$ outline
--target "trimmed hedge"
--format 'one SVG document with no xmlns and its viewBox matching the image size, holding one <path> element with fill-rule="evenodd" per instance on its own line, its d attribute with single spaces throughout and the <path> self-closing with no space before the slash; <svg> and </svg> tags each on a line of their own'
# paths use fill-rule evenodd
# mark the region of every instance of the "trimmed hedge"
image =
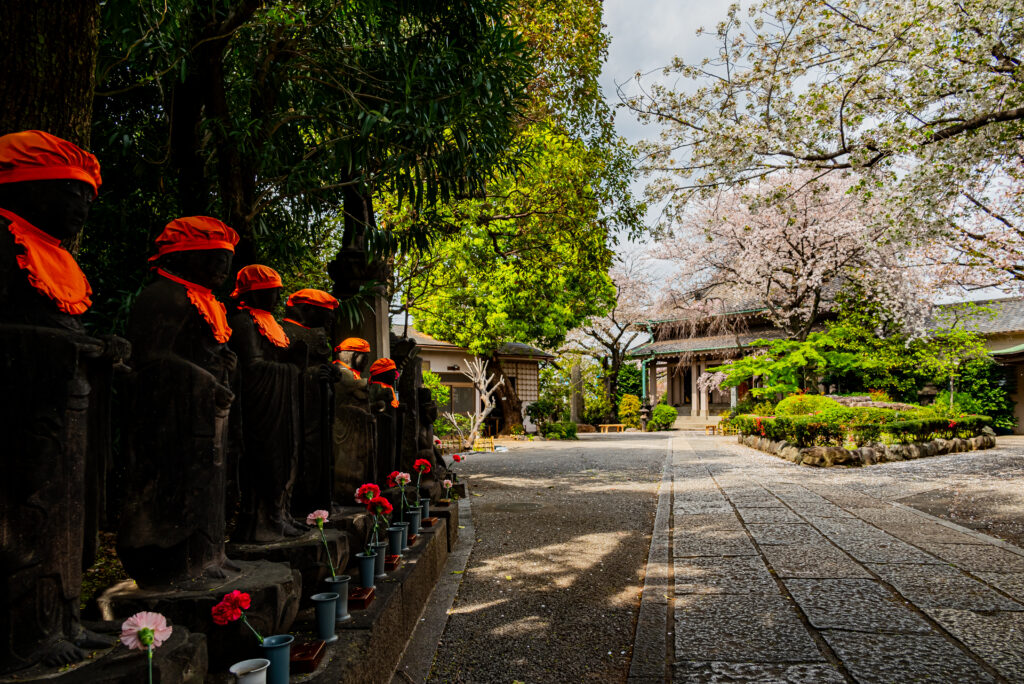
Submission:
<svg viewBox="0 0 1024 684">
<path fill-rule="evenodd" d="M 775 408 L 775 416 L 788 416 L 807 415 L 842 408 L 840 403 L 828 397 L 819 395 L 792 395 L 779 402 Z"/>
<path fill-rule="evenodd" d="M 678 412 L 674 407 L 663 404 L 659 404 L 654 407 L 650 418 L 647 423 L 647 431 L 655 431 L 666 430 L 672 427 L 678 416 Z"/>
<path fill-rule="evenodd" d="M 849 442 L 859 446 L 877 442 L 900 443 L 905 444 L 935 439 L 968 438 L 978 435 L 984 427 L 991 426 L 992 420 L 986 416 L 963 416 L 952 419 L 938 416 L 926 410 L 900 412 L 886 409 L 866 408 L 868 409 L 844 408 L 810 415 L 764 417 L 749 415 L 735 416 L 730 421 L 731 426 L 743 435 L 757 435 L 776 441 L 786 441 L 798 447 L 825 446 L 843 446 Z"/>
<path fill-rule="evenodd" d="M 577 425 L 570 421 L 560 421 L 562 422 L 545 423 L 542 428 L 542 434 L 546 439 L 563 440 L 577 440 Z"/>
</svg>

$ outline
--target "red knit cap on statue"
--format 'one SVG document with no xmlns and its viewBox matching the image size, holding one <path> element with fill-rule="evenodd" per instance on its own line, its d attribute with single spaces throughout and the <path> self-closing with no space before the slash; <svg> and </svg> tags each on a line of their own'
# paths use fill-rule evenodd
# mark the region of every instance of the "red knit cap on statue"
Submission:
<svg viewBox="0 0 1024 684">
<path fill-rule="evenodd" d="M 90 184 L 96 196 L 101 183 L 100 166 L 95 156 L 72 143 L 45 132 L 36 130 L 28 130 L 0 136 L 0 183 L 9 183 L 40 180 L 77 180 Z"/>
<path fill-rule="evenodd" d="M 396 370 L 396 366 L 393 360 L 386 358 L 381 358 L 372 363 L 369 369 L 369 374 L 372 376 L 384 373 L 392 370 Z"/>
<path fill-rule="evenodd" d="M 286 301 L 287 306 L 294 306 L 300 304 L 304 304 L 316 306 L 333 310 L 339 306 L 338 300 L 326 292 L 315 289 L 302 289 L 290 295 Z"/>
<path fill-rule="evenodd" d="M 335 352 L 349 351 L 370 353 L 370 348 L 369 344 L 365 339 L 351 337 L 345 339 L 334 348 Z"/>
<path fill-rule="evenodd" d="M 234 230 L 218 219 L 204 216 L 179 217 L 167 224 L 163 231 L 155 240 L 159 251 L 148 260 L 153 261 L 167 254 L 184 251 L 224 249 L 234 252 L 234 248 L 240 237 Z"/>
<path fill-rule="evenodd" d="M 265 265 L 254 264 L 242 268 L 238 273 L 236 279 L 236 287 L 229 296 L 236 299 L 242 294 L 255 290 L 277 288 L 283 287 L 280 275 L 273 269 Z"/>
</svg>

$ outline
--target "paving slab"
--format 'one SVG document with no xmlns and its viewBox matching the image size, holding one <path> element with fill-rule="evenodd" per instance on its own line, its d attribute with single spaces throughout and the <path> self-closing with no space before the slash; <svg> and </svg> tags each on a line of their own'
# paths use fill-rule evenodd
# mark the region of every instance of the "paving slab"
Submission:
<svg viewBox="0 0 1024 684">
<path fill-rule="evenodd" d="M 869 572 L 831 545 L 813 544 L 792 544 L 790 545 L 766 545 L 760 549 L 771 566 L 779 577 L 788 578 L 870 578 Z"/>
<path fill-rule="evenodd" d="M 727 513 L 694 514 L 677 513 L 674 518 L 674 525 L 677 530 L 695 532 L 729 530 L 742 530 L 743 526 L 738 517 L 731 511 Z"/>
<path fill-rule="evenodd" d="M 739 530 L 727 530 L 692 532 L 688 530 L 681 530 L 677 528 L 675 532 L 673 554 L 676 558 L 704 556 L 753 556 L 757 553 L 745 531 Z"/>
<path fill-rule="evenodd" d="M 677 659 L 748 662 L 811 662 L 823 660 L 815 644 L 808 634 L 792 604 L 782 597 L 689 594 L 685 596 L 677 596 L 675 603 L 675 651 Z"/>
<path fill-rule="evenodd" d="M 745 523 L 784 523 L 799 524 L 805 522 L 802 518 L 792 511 L 786 508 L 781 507 L 773 508 L 768 507 L 758 508 L 741 507 L 737 505 L 737 511 Z"/>
<path fill-rule="evenodd" d="M 1024 681 L 1024 612 L 1001 612 L 986 614 L 948 609 L 940 609 L 932 612 L 932 617 L 957 638 L 1009 680 L 1014 681 Z"/>
<path fill-rule="evenodd" d="M 928 552 L 965 570 L 972 571 L 1001 572 L 1007 573 L 1024 572 L 1024 557 L 994 546 L 970 544 L 929 544 L 921 546 Z"/>
<path fill-rule="evenodd" d="M 828 544 L 826 538 L 808 524 L 748 524 L 747 528 L 753 538 L 759 545 L 798 544 Z"/>
<path fill-rule="evenodd" d="M 780 588 L 759 556 L 739 556 L 726 558 L 684 558 L 676 559 L 674 564 L 675 586 L 675 594 L 703 593 L 708 594 L 751 594 L 780 595 Z"/>
<path fill-rule="evenodd" d="M 933 630 L 926 620 L 905 605 L 896 595 L 874 580 L 848 579 L 786 579 L 784 584 L 813 626 L 819 629 L 837 629 L 879 633 L 929 633 Z"/>
<path fill-rule="evenodd" d="M 976 571 L 971 573 L 986 583 L 1007 594 L 1012 598 L 1018 601 L 1024 601 L 1024 574 L 1018 573 L 1004 573 Z"/>
<path fill-rule="evenodd" d="M 962 684 L 966 682 L 993 682 L 994 678 L 960 649 L 942 636 L 889 634 L 870 634 L 833 630 L 827 630 L 822 633 L 826 641 L 857 681 L 862 684 L 889 684 L 911 682 Z"/>
<path fill-rule="evenodd" d="M 902 596 L 921 609 L 942 608 L 981 611 L 1023 611 L 1024 606 L 1006 597 L 980 582 L 971 578 L 952 566 L 944 565 L 878 564 L 867 564 L 868 568 L 886 582 L 892 585 Z"/>
<path fill-rule="evenodd" d="M 680 682 L 708 684 L 743 682 L 795 684 L 842 684 L 846 682 L 845 677 L 830 664 L 822 663 L 750 663 L 681 661 L 673 666 L 673 682 Z"/>
</svg>

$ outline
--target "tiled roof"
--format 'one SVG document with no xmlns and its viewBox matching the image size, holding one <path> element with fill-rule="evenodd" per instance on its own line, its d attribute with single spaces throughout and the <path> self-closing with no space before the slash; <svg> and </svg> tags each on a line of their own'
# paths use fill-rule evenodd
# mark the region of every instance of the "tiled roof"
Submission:
<svg viewBox="0 0 1024 684">
<path fill-rule="evenodd" d="M 553 355 L 527 344 L 511 342 L 502 345 L 498 352 L 498 356 L 509 356 L 532 357 L 547 359 L 553 359 Z M 445 349 L 458 350 L 463 349 L 452 343 L 434 338 L 428 334 L 415 330 L 411 325 L 408 329 L 408 337 L 416 341 L 418 346 Z M 401 338 L 406 326 L 393 324 L 391 328 L 393 334 Z"/>
<path fill-rule="evenodd" d="M 966 327 L 983 335 L 1003 334 L 1015 332 L 1024 332 L 1024 297 L 1013 297 L 1004 299 L 973 302 L 980 306 L 990 309 L 993 313 L 981 312 L 971 315 L 966 323 Z M 959 305 L 954 304 L 941 306 L 940 309 L 949 309 Z"/>
<path fill-rule="evenodd" d="M 697 337 L 658 341 L 645 344 L 631 351 L 629 356 L 635 358 L 663 355 L 691 353 L 732 349 L 735 350 L 737 346 L 737 335 L 719 335 L 707 337 Z M 783 333 L 779 330 L 766 329 L 738 335 L 739 344 L 745 347 L 754 341 L 760 339 L 777 339 L 783 337 Z"/>
</svg>

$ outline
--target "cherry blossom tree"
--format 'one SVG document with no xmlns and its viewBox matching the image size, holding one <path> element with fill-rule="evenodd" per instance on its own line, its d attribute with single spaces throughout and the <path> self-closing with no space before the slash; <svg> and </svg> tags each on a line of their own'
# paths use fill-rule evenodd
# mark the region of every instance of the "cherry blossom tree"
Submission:
<svg viewBox="0 0 1024 684">
<path fill-rule="evenodd" d="M 681 214 L 690 200 L 797 169 L 823 176 L 853 172 L 853 188 L 865 198 L 882 202 L 876 217 L 899 231 L 950 239 L 938 244 L 934 256 L 951 269 L 984 265 L 989 276 L 1024 280 L 1024 234 L 1019 201 L 1024 180 L 1021 140 L 1024 134 L 1024 8 L 1018 0 L 959 0 L 955 2 L 925 2 L 918 0 L 761 0 L 744 9 L 734 3 L 714 30 L 705 33 L 718 45 L 715 55 L 695 64 L 677 58 L 664 70 L 664 83 L 648 83 L 638 74 L 638 92 L 624 100 L 641 120 L 661 126 L 661 138 L 646 145 L 646 170 L 656 176 L 649 189 L 652 199 L 664 202 L 668 216 Z"/>
<path fill-rule="evenodd" d="M 678 215 L 669 237 L 658 247 L 659 254 L 678 263 L 678 274 L 673 287 L 684 292 L 712 284 L 731 291 L 735 300 L 752 302 L 751 306 L 763 307 L 771 321 L 793 339 L 805 339 L 845 282 L 855 278 L 867 289 L 880 282 L 879 297 L 891 290 L 900 296 L 887 298 L 894 312 L 921 321 L 928 312 L 920 297 L 912 294 L 907 273 L 889 227 L 874 220 L 877 206 L 853 191 L 854 181 L 837 176 L 821 179 L 803 171 L 751 182 L 744 188 L 726 189 L 708 199 L 695 203 L 688 212 Z"/>
<path fill-rule="evenodd" d="M 601 366 L 605 390 L 613 403 L 618 393 L 618 377 L 629 350 L 650 338 L 644 323 L 652 318 L 652 310 L 655 300 L 655 278 L 652 274 L 649 260 L 641 254 L 620 259 L 609 272 L 616 289 L 615 305 L 607 315 L 600 317 L 592 317 L 582 326 L 571 331 L 567 338 L 566 351 L 578 352 L 596 359 Z"/>
</svg>

